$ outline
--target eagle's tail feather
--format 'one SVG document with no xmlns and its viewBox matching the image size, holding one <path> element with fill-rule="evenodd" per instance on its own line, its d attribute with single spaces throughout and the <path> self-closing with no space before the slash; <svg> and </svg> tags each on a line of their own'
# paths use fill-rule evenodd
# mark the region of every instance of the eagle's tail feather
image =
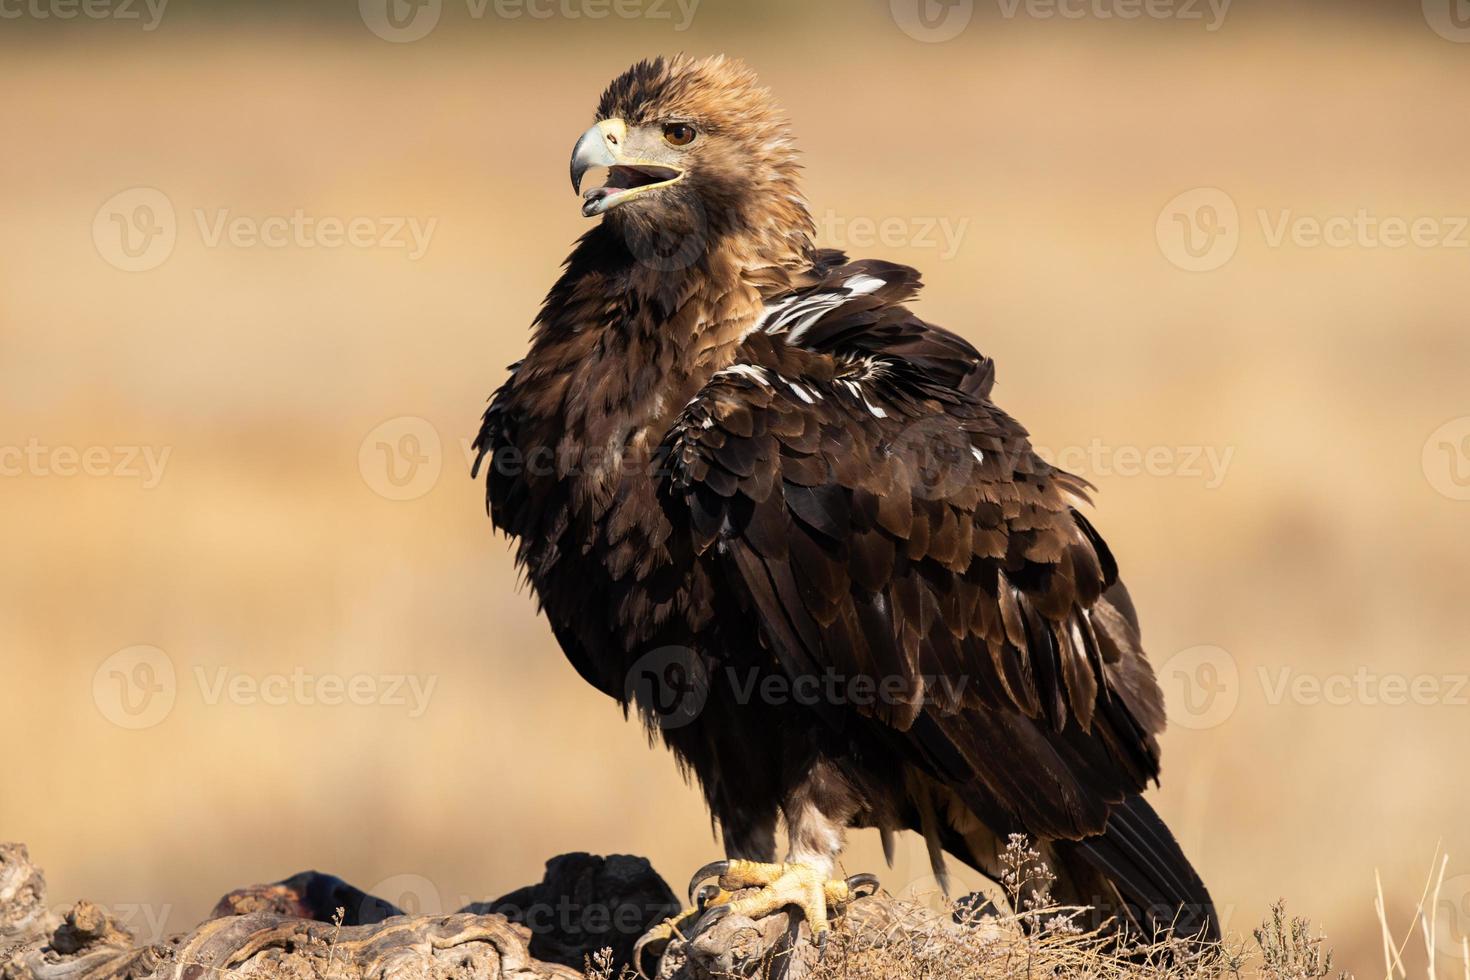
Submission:
<svg viewBox="0 0 1470 980">
<path fill-rule="evenodd" d="M 1208 943 L 1220 941 L 1220 928 L 1216 910 L 1206 887 L 1165 824 L 1141 795 L 1134 795 L 1112 810 L 1105 833 L 1076 842 L 1057 841 L 1052 846 L 1063 867 L 1058 870 L 1070 891 L 1081 892 L 1066 898 L 1094 907 L 1126 924 L 1146 940 L 1169 935 Z M 1111 901 L 1095 888 L 1100 878 L 1117 897 Z"/>
</svg>

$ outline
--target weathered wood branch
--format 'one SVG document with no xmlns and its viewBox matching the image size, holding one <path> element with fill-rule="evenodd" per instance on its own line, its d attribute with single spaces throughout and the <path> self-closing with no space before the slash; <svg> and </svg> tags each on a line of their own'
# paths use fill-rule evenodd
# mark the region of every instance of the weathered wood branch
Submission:
<svg viewBox="0 0 1470 980">
<path fill-rule="evenodd" d="M 630 960 L 634 942 L 645 930 L 678 910 L 673 894 L 644 858 L 564 855 L 549 862 L 543 882 L 448 915 L 412 915 L 333 876 L 308 871 L 279 883 L 243 888 L 223 896 L 208 920 L 185 934 L 143 946 L 103 908 L 83 900 L 60 917 L 47 910 L 44 878 L 21 844 L 0 845 L 0 980 L 362 980 L 504 978 L 511 980 L 571 980 L 582 976 L 590 958 L 602 948 L 612 950 L 603 960 L 615 973 Z M 759 922 L 729 916 L 691 943 L 676 939 L 661 962 L 660 980 L 688 980 L 773 973 L 792 978 L 806 975 L 817 961 L 816 951 L 794 918 L 778 914 Z M 850 949 L 930 942 L 939 935 L 977 937 L 975 929 L 962 930 L 951 919 L 880 895 L 855 900 L 845 915 L 843 932 Z"/>
</svg>

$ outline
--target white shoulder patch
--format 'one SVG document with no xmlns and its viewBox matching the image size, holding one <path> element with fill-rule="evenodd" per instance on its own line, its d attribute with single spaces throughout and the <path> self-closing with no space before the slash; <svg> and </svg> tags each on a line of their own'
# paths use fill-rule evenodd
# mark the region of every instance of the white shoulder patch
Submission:
<svg viewBox="0 0 1470 980">
<path fill-rule="evenodd" d="M 815 397 L 804 387 L 798 383 L 787 380 L 786 383 L 789 389 L 807 404 L 815 404 L 817 398 L 820 398 L 820 393 L 816 393 Z"/>
<path fill-rule="evenodd" d="M 858 274 L 845 281 L 844 287 L 849 290 L 855 295 L 867 295 L 872 293 L 886 285 L 886 281 L 864 274 Z"/>
<path fill-rule="evenodd" d="M 744 377 L 760 385 L 770 387 L 770 382 L 763 367 L 746 363 L 737 363 L 723 369 L 716 373 L 715 377 L 730 374 Z"/>
<path fill-rule="evenodd" d="M 750 332 L 787 333 L 787 343 L 798 344 L 802 336 L 817 320 L 854 297 L 868 295 L 887 285 L 886 281 L 860 272 L 848 278 L 840 288 L 784 297 L 768 305 Z"/>
</svg>

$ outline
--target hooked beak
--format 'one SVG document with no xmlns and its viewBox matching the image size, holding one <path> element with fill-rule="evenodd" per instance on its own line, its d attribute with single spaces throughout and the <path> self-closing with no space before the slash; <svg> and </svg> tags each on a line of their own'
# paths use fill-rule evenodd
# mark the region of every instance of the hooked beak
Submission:
<svg viewBox="0 0 1470 980">
<path fill-rule="evenodd" d="M 684 176 L 684 171 L 653 162 L 625 158 L 624 151 L 627 139 L 627 125 L 620 119 L 608 119 L 596 124 L 580 137 L 574 148 L 571 160 L 570 173 L 574 191 L 581 193 L 581 185 L 586 172 L 593 167 L 608 167 L 610 172 L 606 186 L 589 189 L 584 195 L 583 216 L 595 217 L 646 192 L 675 183 Z"/>
</svg>

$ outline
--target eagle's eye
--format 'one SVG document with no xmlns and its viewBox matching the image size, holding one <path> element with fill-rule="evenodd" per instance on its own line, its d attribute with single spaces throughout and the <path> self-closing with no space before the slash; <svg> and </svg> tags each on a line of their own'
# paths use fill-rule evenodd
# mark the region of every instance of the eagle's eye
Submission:
<svg viewBox="0 0 1470 980">
<path fill-rule="evenodd" d="M 676 146 L 686 146 L 693 142 L 697 134 L 695 128 L 686 123 L 669 123 L 664 125 L 663 130 L 664 137 L 669 144 Z"/>
</svg>

